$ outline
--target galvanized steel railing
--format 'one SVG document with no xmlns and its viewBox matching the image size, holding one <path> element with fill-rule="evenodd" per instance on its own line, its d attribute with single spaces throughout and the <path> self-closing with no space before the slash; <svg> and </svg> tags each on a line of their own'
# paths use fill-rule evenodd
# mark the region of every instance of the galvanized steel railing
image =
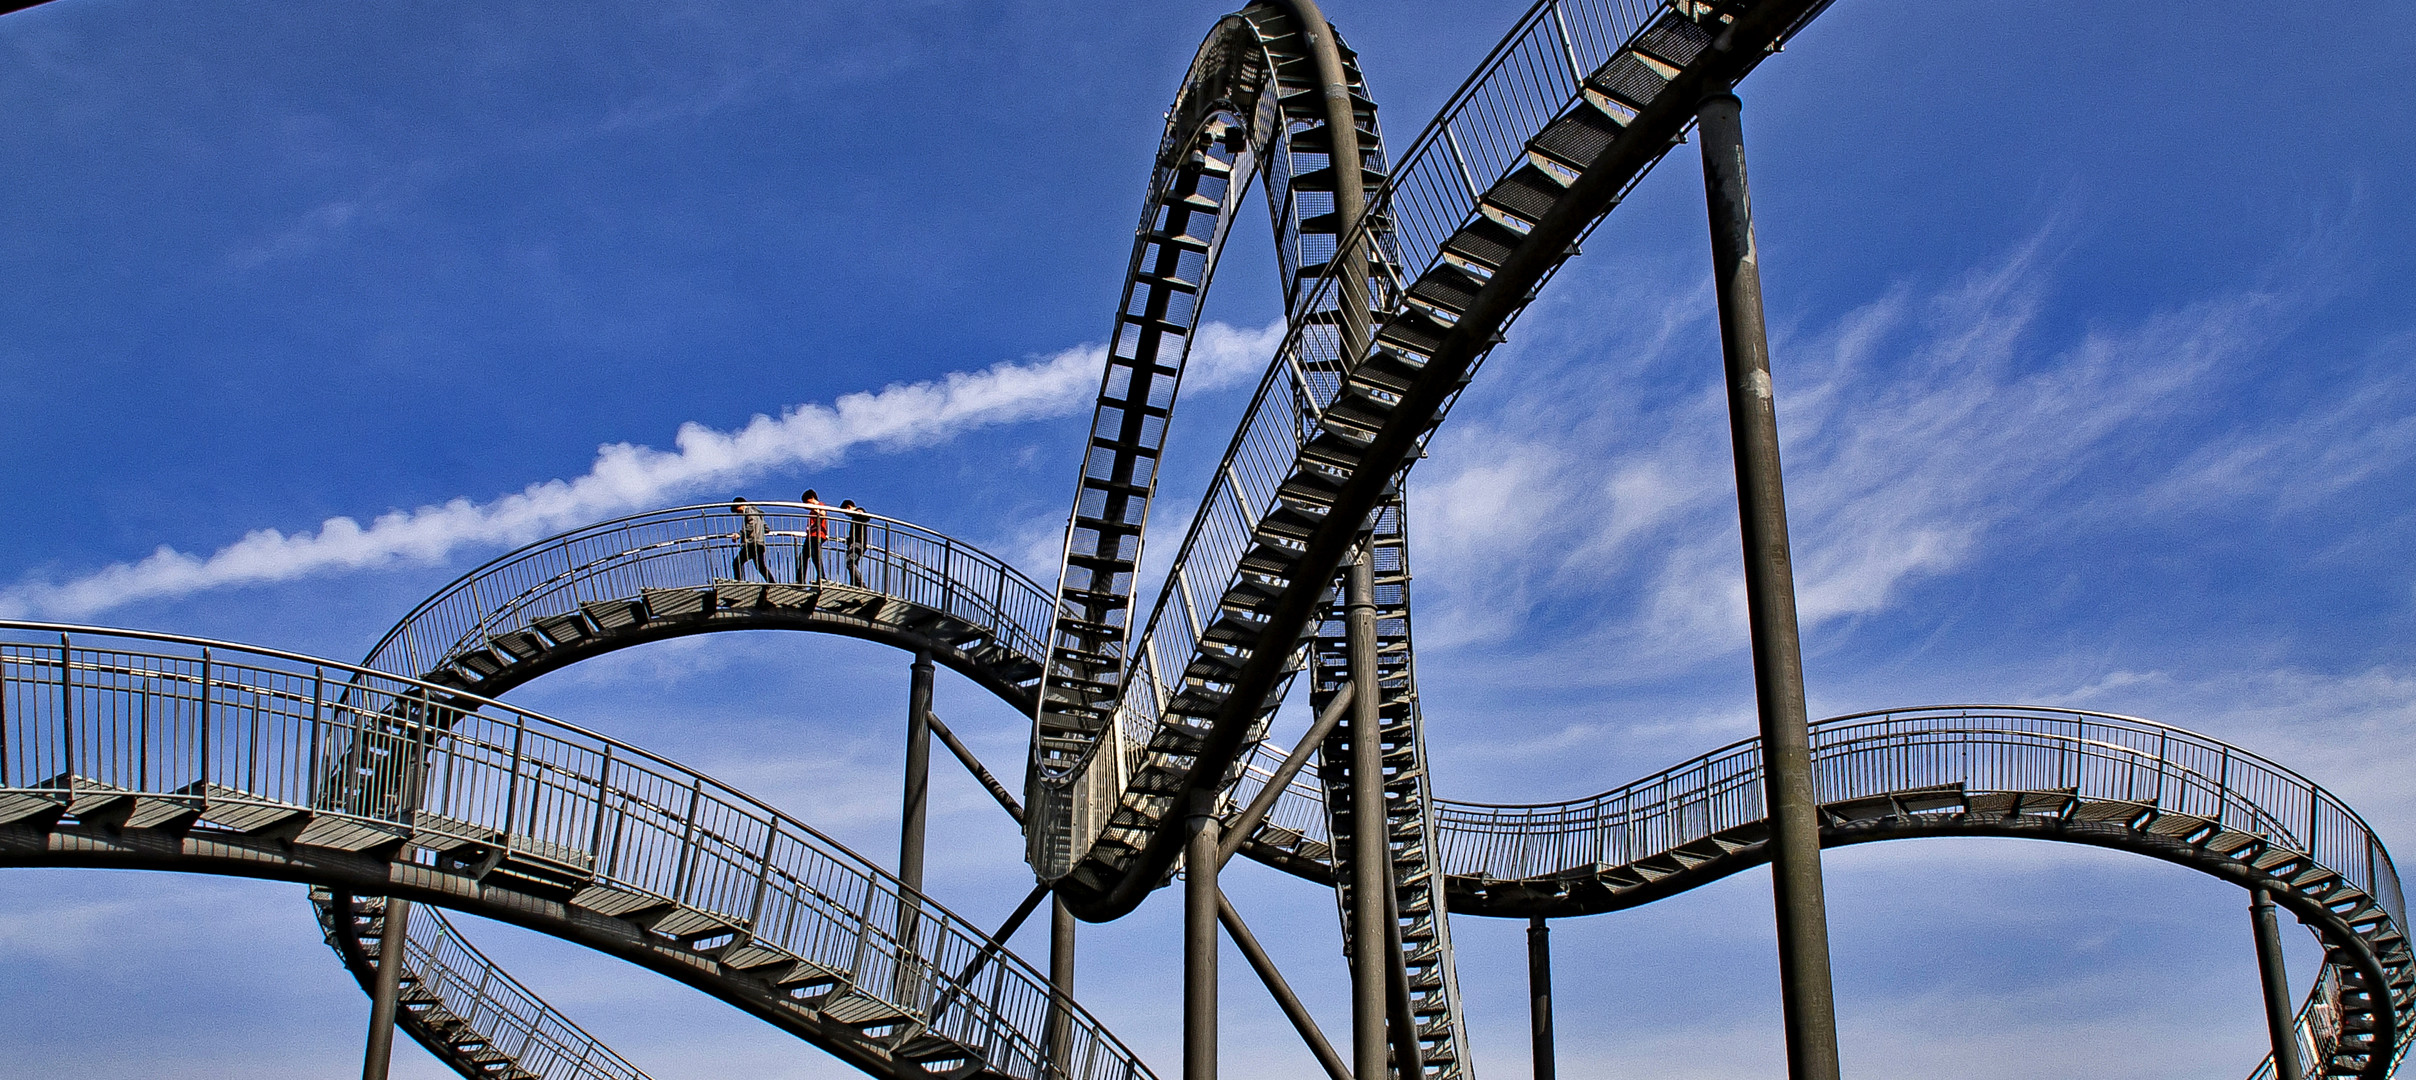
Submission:
<svg viewBox="0 0 2416 1080">
<path fill-rule="evenodd" d="M 497 850 L 504 866 L 582 886 L 617 890 L 708 916 L 752 940 L 835 972 L 857 994 L 898 1009 L 915 1027 L 983 1051 L 991 1068 L 1012 1076 L 1039 1077 L 1052 1005 L 1048 982 L 1016 956 L 994 948 L 981 931 L 809 826 L 700 774 L 623 743 L 510 706 L 368 668 L 228 643 L 103 628 L 0 621 L 0 795 L 63 800 L 113 793 L 137 793 L 143 804 L 198 811 L 202 825 L 251 812 L 310 811 L 316 819 L 401 839 L 415 862 L 460 845 Z M 1150 1075 L 1135 1056 L 1078 1006 L 1063 1001 L 1071 1078 L 1132 1078 Z"/>
<path fill-rule="evenodd" d="M 406 930 L 405 969 L 415 980 L 414 990 L 434 996 L 439 1006 L 464 1022 L 485 1047 L 507 1056 L 516 1067 L 547 1080 L 649 1080 L 648 1075 L 541 1000 L 462 937 L 440 909 L 423 906 L 414 912 Z M 329 941 L 341 950 L 352 934 L 328 920 Z M 367 904 L 384 904 L 383 898 L 356 898 L 354 911 Z M 374 969 L 364 968 L 355 972 L 365 983 L 374 978 Z M 314 899 L 327 900 L 323 892 L 314 892 Z"/>
<path fill-rule="evenodd" d="M 652 511 L 593 525 L 510 552 L 464 575 L 408 613 L 370 653 L 366 666 L 411 676 L 426 673 L 451 656 L 482 646 L 489 636 L 525 625 L 534 617 L 575 611 L 582 602 L 633 598 L 648 589 L 692 588 L 731 577 L 732 561 L 738 554 L 741 517 L 722 503 Z M 861 566 L 866 588 L 951 615 L 993 633 L 997 642 L 1037 664 L 1043 661 L 1055 603 L 1052 593 L 995 555 L 919 525 L 866 512 L 866 541 Z M 775 572 L 793 581 L 810 515 L 801 503 L 749 503 L 765 515 Z M 820 553 L 825 577 L 845 584 L 847 511 L 825 507 L 829 537 Z"/>
<path fill-rule="evenodd" d="M 2070 792 L 2081 799 L 2135 802 L 2168 813 L 2187 814 L 2303 852 L 2373 897 L 2401 927 L 2407 926 L 2401 882 L 2385 848 L 2362 818 L 2321 786 L 2264 757 L 2185 730 L 2134 718 L 2088 712 L 1972 705 L 1858 714 L 1822 721 L 1811 728 L 1818 799 L 1827 803 L 1955 784 L 1967 792 Z M 1603 794 L 1562 803 L 1519 806 L 1440 802 L 1443 865 L 1451 875 L 1501 881 L 1538 878 L 1573 870 L 1625 865 L 1763 818 L 1759 740 L 1747 740 Z"/>
<path fill-rule="evenodd" d="M 1052 850 L 1077 856 L 1107 820 L 1102 812 L 1076 816 L 1071 792 L 1119 788 L 1079 775 L 1107 767 L 1121 778 L 1139 775 L 1207 626 L 1217 620 L 1219 599 L 1242 579 L 1239 567 L 1305 446 L 1383 321 L 1417 303 L 1407 291 L 1424 269 L 1445 258 L 1444 241 L 1479 216 L 1490 216 L 1522 234 L 1528 230 L 1481 205 L 1481 198 L 1495 183 L 1533 160 L 1528 144 L 1556 118 L 1577 109 L 1626 107 L 1586 88 L 1587 78 L 1618 71 L 1617 64 L 1639 64 L 1636 44 L 1647 36 L 1705 38 L 1691 20 L 1696 0 L 1541 0 L 1527 12 L 1411 145 L 1369 202 L 1369 213 L 1339 242 L 1340 251 L 1368 251 L 1370 312 L 1364 319 L 1340 301 L 1346 290 L 1333 271 L 1354 261 L 1337 257 L 1292 318 L 1289 330 L 1209 485 L 1140 637 L 1123 684 L 1113 755 L 1096 745 L 1089 757 L 1065 770 L 1073 778 L 1040 791 L 1035 820 L 1075 832 Z M 1071 863 L 1040 866 L 1044 877 L 1062 873 Z"/>
</svg>

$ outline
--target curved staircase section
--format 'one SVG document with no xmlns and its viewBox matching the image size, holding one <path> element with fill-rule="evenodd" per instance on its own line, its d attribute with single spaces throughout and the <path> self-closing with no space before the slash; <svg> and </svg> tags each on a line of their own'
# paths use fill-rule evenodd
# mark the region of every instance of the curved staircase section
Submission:
<svg viewBox="0 0 2416 1080">
<path fill-rule="evenodd" d="M 408 924 L 396 1022 L 416 1041 L 468 1080 L 649 1080 L 646 1074 L 557 1012 L 462 938 L 438 908 L 421 908 Z M 386 898 L 357 898 L 316 886 L 311 891 L 325 937 L 365 991 L 373 991 L 381 951 Z"/>
<path fill-rule="evenodd" d="M 1044 978 L 970 924 L 804 824 L 700 774 L 611 739 L 438 684 L 272 650 L 131 631 L 0 622 L 0 864 L 146 868 L 300 881 L 355 895 L 393 896 L 484 915 L 577 942 L 668 975 L 742 1008 L 874 1075 L 904 1078 L 1039 1077 L 1053 1053 L 1073 1077 L 1145 1078 L 1149 1070 L 1075 1003 L 1055 1000 Z M 1053 1011 L 1062 1018 L 1065 1046 L 1045 1045 Z"/>
<path fill-rule="evenodd" d="M 1512 320 L 1578 243 L 1692 123 L 1694 105 L 1711 89 L 1729 86 L 1823 6 L 1815 0 L 1658 6 L 1548 1 L 1534 8 L 1396 165 L 1381 162 L 1368 214 L 1345 231 L 1317 283 L 1294 308 L 1289 331 L 1208 489 L 1119 683 L 1112 723 L 1053 732 L 1027 823 L 1035 869 L 1080 917 L 1101 921 L 1130 911 L 1172 868 L 1180 848 L 1168 809 L 1203 792 L 1225 795 L 1293 674 L 1337 568 L 1363 539 L 1371 516 Z M 1365 267 L 1367 280 L 1345 280 L 1338 267 Z"/>
<path fill-rule="evenodd" d="M 1049 591 L 997 557 L 926 527 L 867 512 L 860 583 L 850 581 L 844 563 L 846 514 L 826 507 L 831 538 L 821 555 L 834 580 L 769 583 L 733 579 L 740 518 L 725 505 L 701 505 L 654 511 L 604 522 L 528 545 L 472 570 L 410 611 L 371 651 L 363 666 L 489 696 L 579 660 L 644 642 L 722 630 L 792 628 L 849 635 L 930 652 L 935 659 L 1030 712 L 1054 610 Z M 801 558 L 809 511 L 799 503 L 751 503 L 767 517 L 773 565 L 787 578 Z"/>
</svg>

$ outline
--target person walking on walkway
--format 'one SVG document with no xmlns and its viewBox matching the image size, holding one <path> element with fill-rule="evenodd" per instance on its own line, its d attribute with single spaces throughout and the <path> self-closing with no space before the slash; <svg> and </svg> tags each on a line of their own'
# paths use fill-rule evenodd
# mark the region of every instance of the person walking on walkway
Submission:
<svg viewBox="0 0 2416 1080">
<path fill-rule="evenodd" d="M 846 499 L 841 506 L 848 520 L 844 537 L 845 549 L 845 563 L 851 585 L 861 588 L 864 584 L 860 565 L 869 545 L 869 516 L 851 499 Z"/>
<path fill-rule="evenodd" d="M 744 497 L 736 497 L 730 508 L 743 517 L 738 535 L 739 551 L 733 560 L 731 575 L 734 580 L 745 580 L 744 566 L 751 561 L 768 584 L 776 580 L 765 563 L 767 530 L 765 520 L 760 510 L 748 504 Z"/>
<path fill-rule="evenodd" d="M 829 523 L 826 509 L 814 489 L 806 489 L 800 498 L 807 509 L 807 524 L 796 578 L 797 584 L 806 584 L 809 565 L 815 582 L 822 581 L 824 574 L 820 561 L 821 550 L 829 534 Z"/>
</svg>

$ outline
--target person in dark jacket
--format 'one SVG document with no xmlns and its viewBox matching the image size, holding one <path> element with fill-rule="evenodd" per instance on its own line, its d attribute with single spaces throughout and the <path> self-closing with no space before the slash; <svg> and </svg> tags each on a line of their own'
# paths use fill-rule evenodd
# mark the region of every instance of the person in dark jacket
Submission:
<svg viewBox="0 0 2416 1080">
<path fill-rule="evenodd" d="M 845 545 L 845 563 L 851 585 L 862 588 L 864 583 L 860 565 L 869 547 L 869 516 L 851 499 L 843 500 L 841 507 L 847 519 L 844 541 Z"/>
<path fill-rule="evenodd" d="M 732 511 L 741 515 L 742 519 L 738 534 L 739 550 L 733 561 L 731 574 L 734 580 L 745 580 L 745 565 L 751 561 L 761 574 L 766 584 L 775 581 L 765 561 L 767 529 L 762 512 L 741 497 L 736 497 L 731 505 Z"/>
</svg>

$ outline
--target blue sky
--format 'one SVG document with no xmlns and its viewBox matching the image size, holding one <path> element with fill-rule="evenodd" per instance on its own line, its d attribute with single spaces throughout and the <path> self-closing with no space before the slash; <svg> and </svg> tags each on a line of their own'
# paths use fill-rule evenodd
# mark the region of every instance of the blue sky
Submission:
<svg viewBox="0 0 2416 1080">
<path fill-rule="evenodd" d="M 980 543 L 1051 579 L 1080 428 L 1165 103 L 1220 6 L 625 4 L 206 5 L 68 0 L 0 19 L 0 514 L 0 612 L 207 634 L 350 659 L 423 594 L 521 540 L 629 509 L 815 487 Z M 2330 785 L 2396 845 L 2416 844 L 2416 569 L 2415 92 L 2404 78 L 2416 17 L 2405 5 L 1891 4 L 1845 0 L 1743 87 L 1815 715 L 1942 701 L 2004 701 L 2125 711 L 2241 742 Z M 1647 180 L 1513 331 L 1412 475 L 1421 677 L 1441 794 L 1490 801 L 1547 800 L 1605 789 L 1753 730 L 1698 169 L 1688 147 Z M 1846 1067 L 1857 1076 L 2245 1076 L 2263 1041 L 2240 893 L 2137 858 L 2003 840 L 1866 846 L 1828 859 Z M 0 1063 L 25 1074 L 318 1077 L 352 1068 L 365 1010 L 289 885 L 131 874 L 12 871 L 0 881 Z M 885 860 L 893 850 L 905 658 L 863 643 L 748 634 L 652 645 L 537 681 L 515 700 L 699 765 Z M 1757 872 L 1645 909 L 1564 924 L 1558 933 L 1563 1075 L 1776 1075 L 1780 1061 L 1766 876 Z M 841 1075 L 823 1055 L 668 981 L 505 927 L 477 939 L 657 1077 Z M 1358 49 L 1398 149 L 1518 14 L 1511 4 L 1333 2 L 1328 13 Z M 1227 252 L 1211 361 L 1178 418 L 1158 520 L 1179 525 L 1238 414 L 1280 304 L 1256 208 Z M 1165 1072 L 1176 1064 L 1174 897 L 1085 935 L 1083 998 Z M 1012 829 L 970 781 L 939 781 L 933 891 L 977 922 L 1000 919 L 1028 881 Z M 1250 866 L 1228 876 L 1239 904 L 1335 1033 L 1347 1020 L 1330 898 Z M 1519 925 L 1459 919 L 1460 971 L 1485 1076 L 1525 1076 Z M 1228 1069 L 1306 1077 L 1314 1068 L 1236 958 L 1228 964 Z M 946 675 L 939 710 L 998 768 L 1024 740 L 1011 711 Z M 397 1075 L 441 1075 L 408 1047 Z M 2315 955 L 2292 939 L 2301 987 Z"/>
</svg>

